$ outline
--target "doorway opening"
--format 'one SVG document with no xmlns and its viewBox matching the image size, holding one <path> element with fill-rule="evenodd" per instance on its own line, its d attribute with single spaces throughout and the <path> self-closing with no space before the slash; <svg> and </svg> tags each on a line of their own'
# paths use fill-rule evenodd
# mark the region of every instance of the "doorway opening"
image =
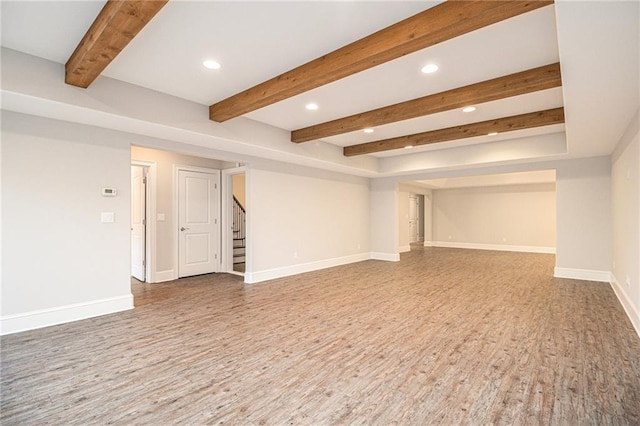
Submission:
<svg viewBox="0 0 640 426">
<path fill-rule="evenodd" d="M 246 266 L 246 240 L 247 236 L 246 227 L 246 206 L 245 183 L 245 173 L 232 175 L 232 196 L 233 200 L 232 205 L 232 244 L 233 251 L 232 255 L 233 271 L 245 274 Z"/>
<path fill-rule="evenodd" d="M 425 196 L 421 194 L 410 193 L 409 196 L 409 244 L 423 242 L 425 237 L 425 224 L 423 218 L 424 214 Z"/>
<path fill-rule="evenodd" d="M 246 168 L 242 166 L 224 170 L 222 179 L 223 191 L 223 231 L 222 239 L 223 243 L 223 268 L 226 272 L 244 276 L 249 263 L 248 248 L 249 235 L 247 223 L 248 209 L 248 202 L 246 194 Z"/>
</svg>

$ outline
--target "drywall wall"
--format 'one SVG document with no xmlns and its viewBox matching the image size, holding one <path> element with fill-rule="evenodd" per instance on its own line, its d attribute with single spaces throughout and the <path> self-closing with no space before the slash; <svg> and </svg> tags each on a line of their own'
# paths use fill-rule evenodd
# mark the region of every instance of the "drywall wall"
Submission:
<svg viewBox="0 0 640 426">
<path fill-rule="evenodd" d="M 2 271 L 1 333 L 5 334 L 132 308 L 133 302 L 130 287 L 130 160 L 129 143 L 114 132 L 4 111 L 2 119 Z M 100 192 L 106 187 L 117 189 L 117 197 L 103 197 Z M 103 213 L 113 213 L 113 223 L 101 223 Z"/>
<path fill-rule="evenodd" d="M 246 191 L 245 189 L 246 183 L 245 173 L 240 174 L 232 175 L 233 194 L 242 206 L 246 208 Z"/>
<path fill-rule="evenodd" d="M 612 156 L 612 215 L 613 231 L 612 284 L 614 289 L 639 335 L 640 335 L 640 190 L 640 138 L 639 123 L 640 110 L 630 125 Z"/>
<path fill-rule="evenodd" d="M 559 162 L 556 174 L 557 212 L 557 229 L 556 242 L 557 250 L 555 276 L 564 277 L 608 282 L 611 262 L 611 247 L 612 241 L 611 222 L 611 166 L 609 157 L 597 157 Z"/>
<path fill-rule="evenodd" d="M 555 248 L 556 219 L 555 184 L 544 184 L 514 185 L 433 190 L 433 211 L 434 215 L 433 226 L 436 246 L 543 252 L 553 252 Z"/>
<path fill-rule="evenodd" d="M 398 249 L 400 253 L 410 251 L 409 224 L 409 192 L 399 190 L 397 193 L 398 216 Z"/>
<path fill-rule="evenodd" d="M 249 249 L 245 282 L 256 282 L 281 276 L 362 260 L 369 259 L 369 182 L 366 178 L 353 177 L 295 166 L 280 164 L 270 168 L 250 168 L 247 172 L 247 201 L 249 208 L 247 213 L 248 241 Z"/>
<path fill-rule="evenodd" d="M 371 257 L 374 259 L 392 261 L 399 261 L 398 205 L 397 188 L 397 183 L 395 179 L 391 178 L 385 179 L 372 179 L 370 183 L 370 219 Z"/>
<path fill-rule="evenodd" d="M 215 169 L 219 170 L 225 166 L 223 162 L 211 159 L 197 157 L 137 146 L 131 146 L 131 160 L 149 162 L 154 164 L 156 169 L 155 196 L 155 217 L 151 217 L 148 223 L 155 231 L 154 243 L 150 250 L 155 251 L 155 265 L 152 261 L 151 282 L 165 281 L 177 278 L 177 271 L 175 258 L 177 239 L 177 219 L 174 215 L 176 201 L 174 195 L 175 166 L 191 166 Z"/>
</svg>

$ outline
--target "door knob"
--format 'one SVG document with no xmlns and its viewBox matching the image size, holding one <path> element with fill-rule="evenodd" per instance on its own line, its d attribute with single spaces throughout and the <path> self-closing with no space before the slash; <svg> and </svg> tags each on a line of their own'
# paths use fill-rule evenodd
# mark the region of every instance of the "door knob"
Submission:
<svg viewBox="0 0 640 426">
<path fill-rule="evenodd" d="M 180 231 L 184 231 L 189 229 L 190 228 L 182 227 L 181 226 Z"/>
</svg>

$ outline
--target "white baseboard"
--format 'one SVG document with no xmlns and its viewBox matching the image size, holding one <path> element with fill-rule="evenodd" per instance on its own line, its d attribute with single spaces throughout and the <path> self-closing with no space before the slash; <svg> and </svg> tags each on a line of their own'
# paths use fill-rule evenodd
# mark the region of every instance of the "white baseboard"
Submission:
<svg viewBox="0 0 640 426">
<path fill-rule="evenodd" d="M 396 262 L 400 260 L 400 256 L 399 253 L 387 253 L 375 252 L 371 252 L 370 255 L 370 259 L 376 260 L 391 261 Z"/>
<path fill-rule="evenodd" d="M 581 280 L 601 282 L 609 283 L 611 275 L 609 271 L 588 270 L 571 268 L 566 268 L 554 267 L 554 277 L 559 278 L 565 278 Z"/>
<path fill-rule="evenodd" d="M 434 242 L 432 241 L 427 241 L 425 240 L 423 244 L 425 248 L 426 247 L 430 247 L 434 246 Z"/>
<path fill-rule="evenodd" d="M 399 253 L 411 252 L 411 247 L 410 245 L 406 245 L 404 246 L 400 246 L 399 249 Z"/>
<path fill-rule="evenodd" d="M 434 247 L 457 248 L 502 251 L 521 252 L 538 253 L 555 254 L 555 247 L 526 246 L 514 245 L 472 243 L 452 242 L 434 241 L 429 243 Z"/>
<path fill-rule="evenodd" d="M 335 258 L 327 259 L 318 261 L 294 265 L 276 268 L 260 271 L 249 272 L 245 273 L 245 283 L 256 283 L 269 280 L 298 274 L 346 264 L 369 260 L 372 256 L 368 253 L 363 253 L 359 254 Z"/>
<path fill-rule="evenodd" d="M 134 307 L 133 300 L 133 295 L 129 294 L 128 295 L 63 306 L 18 314 L 3 316 L 0 320 L 0 335 L 10 334 L 65 323 L 113 313 L 131 309 Z"/>
<path fill-rule="evenodd" d="M 623 308 L 631 322 L 635 330 L 640 338 L 640 313 L 636 307 L 634 306 L 629 297 L 626 290 L 622 286 L 616 278 L 612 272 L 610 275 L 610 280 L 611 286 L 615 293 Z"/>
<path fill-rule="evenodd" d="M 155 283 L 165 282 L 174 280 L 178 279 L 177 273 L 173 269 L 171 270 L 159 271 L 155 272 L 154 278 L 152 282 Z"/>
</svg>

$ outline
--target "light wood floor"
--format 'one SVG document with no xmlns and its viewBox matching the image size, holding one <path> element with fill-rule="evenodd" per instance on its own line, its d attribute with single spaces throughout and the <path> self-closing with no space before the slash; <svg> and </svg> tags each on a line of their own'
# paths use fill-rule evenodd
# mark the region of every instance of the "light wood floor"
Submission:
<svg viewBox="0 0 640 426">
<path fill-rule="evenodd" d="M 640 342 L 608 284 L 552 278 L 554 256 L 548 255 L 445 249 L 422 249 L 403 254 L 401 262 L 368 261 L 249 286 L 242 284 L 240 277 L 223 275 L 196 277 L 153 286 L 134 285 L 136 310 L 1 338 L 1 425 L 80 424 L 189 424 L 278 425 L 340 424 L 411 425 L 438 424 L 571 425 L 640 424 Z"/>
</svg>

